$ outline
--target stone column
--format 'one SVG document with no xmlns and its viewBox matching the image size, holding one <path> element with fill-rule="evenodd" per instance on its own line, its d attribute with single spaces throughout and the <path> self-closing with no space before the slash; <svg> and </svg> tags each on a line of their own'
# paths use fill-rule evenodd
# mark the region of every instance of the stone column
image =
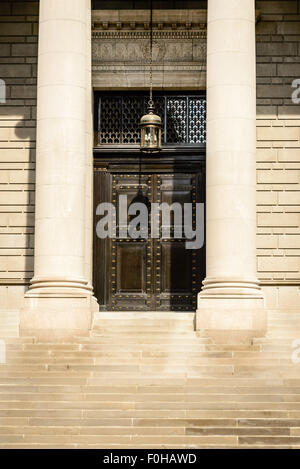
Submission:
<svg viewBox="0 0 300 469">
<path fill-rule="evenodd" d="M 255 0 L 208 0 L 207 76 L 207 177 L 206 216 L 206 278 L 198 298 L 197 329 L 217 340 L 246 340 L 256 335 L 262 335 L 266 328 L 266 319 L 263 296 L 256 276 L 256 75 L 255 34 Z"/>
<path fill-rule="evenodd" d="M 86 221 L 85 225 L 86 229 L 85 244 L 85 274 L 91 286 L 92 284 L 92 279 L 93 231 L 92 233 L 93 227 L 93 114 L 92 105 L 93 101 L 92 90 L 92 55 L 91 32 L 91 0 L 86 0 L 87 4 L 87 45 L 86 78 L 86 158 Z"/>
<path fill-rule="evenodd" d="M 90 47 L 89 39 L 91 32 L 88 11 L 91 7 L 89 0 L 40 0 L 40 13 L 38 70 L 37 145 L 36 178 L 35 248 L 34 276 L 25 298 L 25 304 L 21 314 L 20 331 L 22 335 L 33 335 L 41 339 L 52 340 L 56 338 L 67 339 L 79 334 L 87 335 L 90 328 L 93 300 L 86 265 L 86 228 L 87 208 L 86 199 L 87 167 L 87 133 L 88 76 Z"/>
</svg>

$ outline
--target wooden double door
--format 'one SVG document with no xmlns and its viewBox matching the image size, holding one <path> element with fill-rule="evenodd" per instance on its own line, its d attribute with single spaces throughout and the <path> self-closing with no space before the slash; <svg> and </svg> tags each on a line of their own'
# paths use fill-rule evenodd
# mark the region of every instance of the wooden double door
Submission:
<svg viewBox="0 0 300 469">
<path fill-rule="evenodd" d="M 197 294 L 201 287 L 201 283 L 205 275 L 205 245 L 199 249 L 187 249 L 184 233 L 179 238 L 175 227 L 176 220 L 171 210 L 168 227 L 162 217 L 162 212 L 152 215 L 153 205 L 165 203 L 169 206 L 177 202 L 184 210 L 184 204 L 192 204 L 193 225 L 195 229 L 196 217 L 196 203 L 204 203 L 204 174 L 203 165 L 197 161 L 194 165 L 158 164 L 145 163 L 141 166 L 132 161 L 130 165 L 112 161 L 102 162 L 95 165 L 94 176 L 94 277 L 93 281 L 95 294 L 102 310 L 133 311 L 192 311 L 196 309 Z M 124 220 L 128 226 L 134 217 L 125 213 L 125 202 L 128 208 L 136 201 L 145 203 L 148 209 L 148 232 L 135 239 L 124 231 Z M 115 210 L 109 216 L 116 230 L 112 230 L 112 237 L 99 238 L 97 234 L 97 225 L 102 217 L 96 214 L 97 207 L 104 202 L 111 202 Z M 156 237 L 151 237 L 151 226 L 153 236 L 153 223 L 156 228 Z M 169 228 L 170 235 L 166 236 L 166 227 Z"/>
</svg>

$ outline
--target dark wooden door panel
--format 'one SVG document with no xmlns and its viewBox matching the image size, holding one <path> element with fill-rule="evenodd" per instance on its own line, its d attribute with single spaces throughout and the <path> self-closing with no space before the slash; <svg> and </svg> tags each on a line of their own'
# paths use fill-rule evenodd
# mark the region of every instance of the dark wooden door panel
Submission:
<svg viewBox="0 0 300 469">
<path fill-rule="evenodd" d="M 179 294 L 186 294 L 190 292 L 192 279 L 192 255 L 191 251 L 187 251 L 183 243 L 175 240 L 174 242 L 165 243 L 161 242 L 161 280 L 162 278 L 160 289 L 162 293 Z"/>
<path fill-rule="evenodd" d="M 159 239 L 151 239 L 151 213 L 149 204 L 149 237 L 134 239 L 122 231 L 119 218 L 119 196 L 127 195 L 127 209 L 141 191 L 146 202 L 153 203 L 179 204 L 183 208 L 186 203 L 193 203 L 193 214 L 192 227 L 195 225 L 194 209 L 196 202 L 204 202 L 204 179 L 201 167 L 187 173 L 174 171 L 172 166 L 161 165 L 161 173 L 158 164 L 154 167 L 152 162 L 148 170 L 144 168 L 143 172 L 129 171 L 125 164 L 115 172 L 108 166 L 103 170 L 95 172 L 94 187 L 95 207 L 101 202 L 112 201 L 116 208 L 117 231 L 114 239 L 99 240 L 95 235 L 94 242 L 94 287 L 101 309 L 108 310 L 131 311 L 129 310 L 188 311 L 195 310 L 197 294 L 205 274 L 204 246 L 200 249 L 186 249 L 186 241 L 183 229 L 183 237 L 177 237 L 176 224 L 182 225 L 180 219 L 176 218 L 171 209 L 169 219 L 162 220 L 162 212 L 154 222 L 159 225 Z M 127 224 L 133 218 L 127 215 Z M 99 218 L 95 217 L 95 227 Z M 182 221 L 185 214 L 182 210 Z"/>
<path fill-rule="evenodd" d="M 112 241 L 112 271 L 111 294 L 111 308 L 117 310 L 148 310 L 151 299 L 151 264 L 146 262 L 151 254 L 151 245 L 147 240 L 143 240 L 116 239 Z"/>
<path fill-rule="evenodd" d="M 147 256 L 145 243 L 136 243 L 132 242 L 126 243 L 118 243 L 116 245 L 117 256 L 116 254 L 117 273 L 116 292 L 119 293 L 146 293 L 146 258 Z"/>
<path fill-rule="evenodd" d="M 169 219 L 170 226 L 168 226 L 168 220 L 162 220 L 162 213 L 161 216 L 161 237 L 156 243 L 157 256 L 156 257 L 156 269 L 160 274 L 157 284 L 156 295 L 156 310 L 185 310 L 190 311 L 196 309 L 196 296 L 197 292 L 196 277 L 196 271 L 200 268 L 197 258 L 197 251 L 186 249 L 186 241 L 184 229 L 182 229 L 184 218 L 184 212 L 182 209 L 181 214 L 181 220 L 179 215 L 175 216 L 173 210 Z M 156 183 L 158 200 L 173 205 L 178 204 L 183 209 L 185 203 L 193 204 L 193 218 L 192 225 L 195 222 L 194 217 L 197 187 L 195 174 L 164 174 L 157 176 L 157 181 Z M 169 237 L 164 237 L 166 234 L 170 233 Z"/>
</svg>

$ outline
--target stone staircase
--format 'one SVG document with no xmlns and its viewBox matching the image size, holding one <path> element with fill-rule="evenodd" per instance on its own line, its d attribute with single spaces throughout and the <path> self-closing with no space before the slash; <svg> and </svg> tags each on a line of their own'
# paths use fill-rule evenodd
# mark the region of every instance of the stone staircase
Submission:
<svg viewBox="0 0 300 469">
<path fill-rule="evenodd" d="M 291 343 L 300 336 L 300 314 L 293 312 L 284 314 L 270 313 L 268 334 L 266 338 L 254 340 L 252 345 L 216 345 L 194 333 L 194 313 L 157 313 L 97 313 L 91 336 L 63 344 L 36 343 L 34 339 L 6 338 L 6 364 L 0 364 L 0 448 L 234 448 L 300 448 L 300 364 L 293 364 Z"/>
</svg>

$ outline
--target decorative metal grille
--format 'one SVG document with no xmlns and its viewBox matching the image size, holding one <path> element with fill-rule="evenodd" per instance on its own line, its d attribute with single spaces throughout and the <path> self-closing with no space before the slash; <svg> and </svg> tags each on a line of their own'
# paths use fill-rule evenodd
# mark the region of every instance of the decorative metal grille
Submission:
<svg viewBox="0 0 300 469">
<path fill-rule="evenodd" d="M 196 97 L 192 97 L 189 99 L 188 116 L 188 139 L 189 143 L 202 144 L 206 143 L 206 101 L 202 99 Z"/>
<path fill-rule="evenodd" d="M 182 95 L 173 96 L 159 95 L 154 97 L 155 111 L 162 118 L 163 126 L 163 139 L 164 145 L 204 145 L 206 142 L 206 101 L 204 96 L 192 96 Z M 138 145 L 140 141 L 139 123 L 141 116 L 147 112 L 148 95 L 105 95 L 98 98 L 98 136 L 96 144 L 100 146 Z"/>
<path fill-rule="evenodd" d="M 187 134 L 187 98 L 177 97 L 167 99 L 167 120 L 166 124 L 167 134 L 167 143 L 182 143 L 186 142 Z"/>
</svg>

